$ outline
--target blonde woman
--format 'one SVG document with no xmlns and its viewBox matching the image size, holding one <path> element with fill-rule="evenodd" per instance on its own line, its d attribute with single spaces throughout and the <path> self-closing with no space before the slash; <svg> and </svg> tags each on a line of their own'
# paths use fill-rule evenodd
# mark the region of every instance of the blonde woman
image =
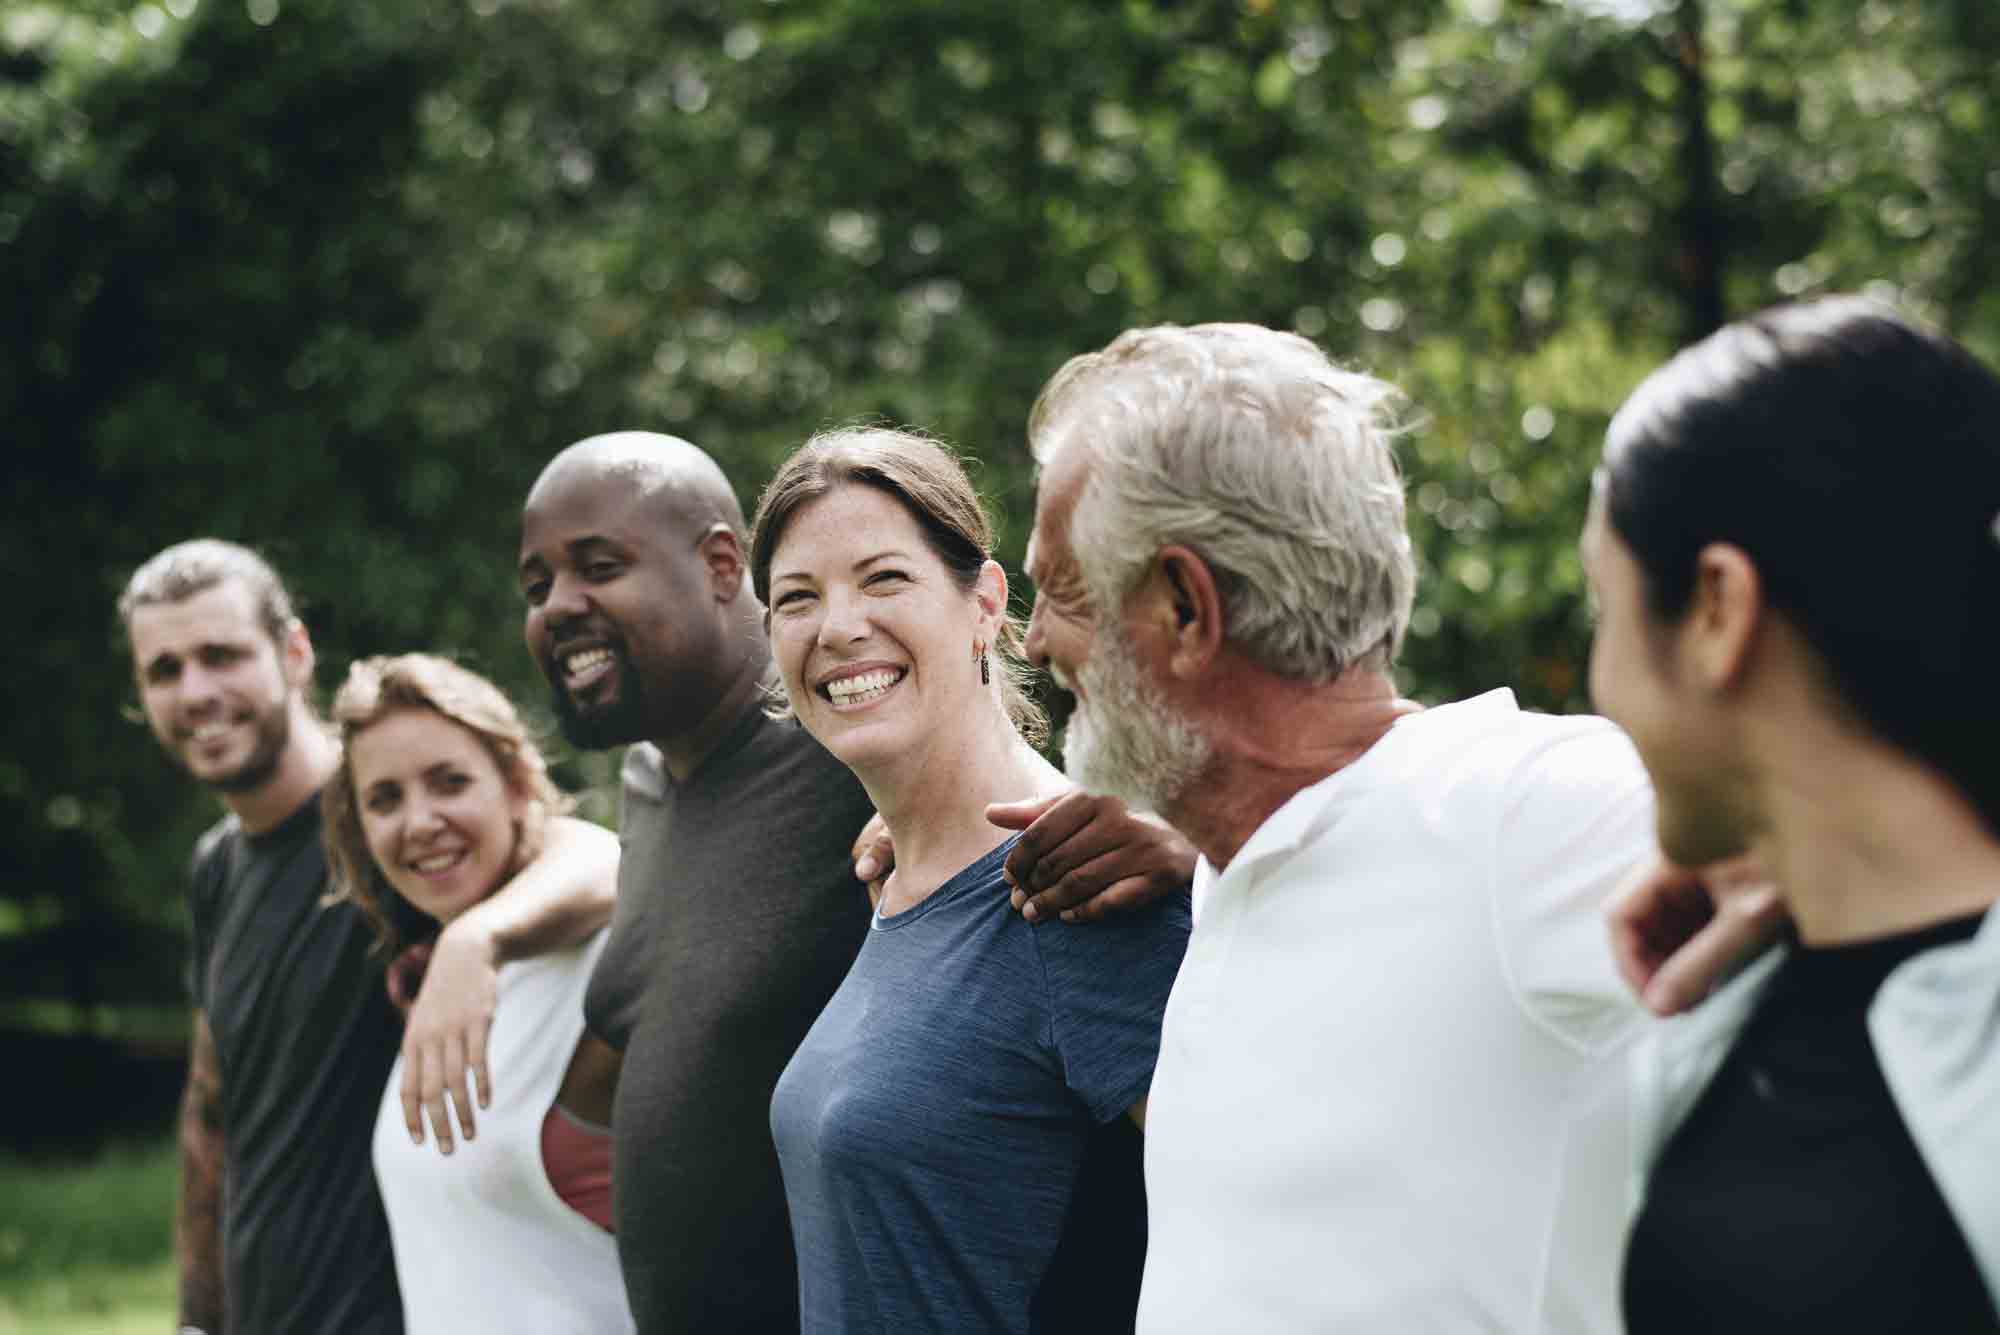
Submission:
<svg viewBox="0 0 2000 1335">
<path fill-rule="evenodd" d="M 423 1147 L 405 1129 L 400 1060 L 384 1088 L 372 1155 L 392 1237 L 407 1326 L 414 1335 L 511 1329 L 575 1333 L 632 1330 L 611 1230 L 609 1111 L 618 1073 L 618 1054 L 584 1032 L 581 998 L 606 934 L 601 930 L 584 944 L 501 968 L 488 1056 L 500 1078 L 474 1138 L 463 1135 L 450 1157 Z M 568 809 L 510 701 L 488 681 L 443 658 L 415 654 L 357 661 L 335 698 L 332 713 L 343 743 L 341 765 L 323 793 L 328 859 L 335 893 L 360 907 L 387 955 L 426 938 L 492 894 L 541 853 L 547 824 Z"/>
</svg>

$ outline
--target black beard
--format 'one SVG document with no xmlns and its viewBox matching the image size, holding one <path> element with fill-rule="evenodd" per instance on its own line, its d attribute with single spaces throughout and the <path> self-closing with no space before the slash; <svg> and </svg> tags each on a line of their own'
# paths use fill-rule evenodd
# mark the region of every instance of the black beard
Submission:
<svg viewBox="0 0 2000 1335">
<path fill-rule="evenodd" d="M 568 692 L 558 683 L 551 686 L 552 707 L 562 736 L 568 744 L 581 750 L 597 751 L 646 740 L 647 730 L 642 688 L 637 677 L 621 657 L 619 665 L 620 696 L 613 706 L 585 714 L 579 711 Z"/>
</svg>

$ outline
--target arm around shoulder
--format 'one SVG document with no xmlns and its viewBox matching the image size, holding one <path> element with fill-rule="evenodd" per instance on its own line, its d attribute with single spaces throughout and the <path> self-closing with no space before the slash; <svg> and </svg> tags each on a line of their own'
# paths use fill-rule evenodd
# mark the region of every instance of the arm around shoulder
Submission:
<svg viewBox="0 0 2000 1335">
<path fill-rule="evenodd" d="M 616 836 L 589 822 L 563 817 L 551 822 L 542 854 L 493 895 L 456 918 L 439 934 L 421 990 L 411 1009 L 402 1048 L 404 1060 L 402 1096 L 408 1130 L 419 1144 L 423 1136 L 423 1110 L 427 1108 L 440 1152 L 449 1153 L 454 1142 L 445 1100 L 449 1092 L 466 1140 L 477 1134 L 469 1081 L 477 1081 L 479 1107 L 491 1104 L 491 1079 L 486 1064 L 486 1041 L 497 999 L 497 970 L 508 962 L 580 944 L 608 923 L 615 905 L 619 848 Z"/>
</svg>

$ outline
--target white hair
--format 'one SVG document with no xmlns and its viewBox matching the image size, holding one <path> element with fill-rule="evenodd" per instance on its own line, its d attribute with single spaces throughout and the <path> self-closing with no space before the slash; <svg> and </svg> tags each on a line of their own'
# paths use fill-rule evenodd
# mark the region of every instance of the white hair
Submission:
<svg viewBox="0 0 2000 1335">
<path fill-rule="evenodd" d="M 1100 352 L 1074 357 L 1044 387 L 1031 413 L 1028 444 L 1040 466 L 1068 447 L 1086 449 L 1094 466 L 1072 517 L 1070 542 L 1088 594 L 1105 610 L 1118 609 L 1163 545 L 1182 544 L 1199 553 L 1214 572 L 1226 611 L 1228 640 L 1257 662 L 1283 676 L 1323 683 L 1378 650 L 1386 665 L 1400 647 L 1414 598 L 1415 570 L 1399 473 L 1391 450 L 1399 392 L 1384 381 L 1336 367 L 1313 343 L 1294 335 L 1244 323 L 1128 330 Z"/>
</svg>

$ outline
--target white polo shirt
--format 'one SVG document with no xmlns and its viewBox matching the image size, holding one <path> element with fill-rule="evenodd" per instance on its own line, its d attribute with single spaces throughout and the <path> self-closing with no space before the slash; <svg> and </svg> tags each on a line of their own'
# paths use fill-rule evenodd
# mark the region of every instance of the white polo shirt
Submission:
<svg viewBox="0 0 2000 1335">
<path fill-rule="evenodd" d="M 1614 971 L 1600 910 L 1607 893 L 1655 847 L 1649 783 L 1628 739 L 1604 719 L 1524 714 L 1505 690 L 1403 718 L 1355 763 L 1294 796 L 1259 828 L 1223 872 L 1197 867 L 1195 932 L 1167 1008 L 1145 1130 L 1150 1240 L 1137 1329 L 1145 1335 L 1275 1332 L 1616 1332 L 1618 1263 L 1630 1212 L 1625 1044 L 1644 1016 Z"/>
</svg>

